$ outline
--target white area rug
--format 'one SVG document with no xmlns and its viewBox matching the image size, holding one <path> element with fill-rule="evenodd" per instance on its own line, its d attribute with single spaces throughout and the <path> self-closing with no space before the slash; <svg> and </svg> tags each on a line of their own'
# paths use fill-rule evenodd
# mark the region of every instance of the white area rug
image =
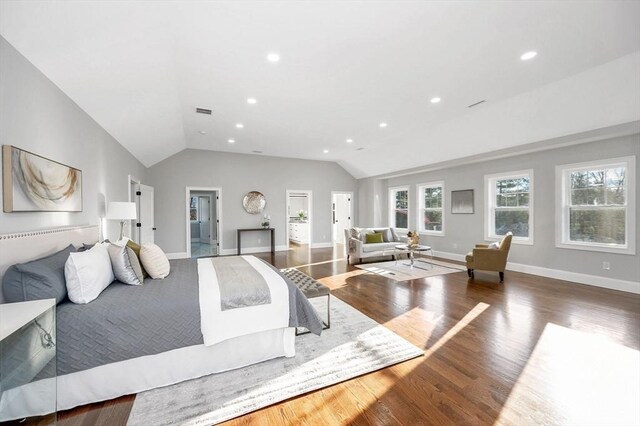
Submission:
<svg viewBox="0 0 640 426">
<path fill-rule="evenodd" d="M 331 328 L 323 331 L 320 337 L 310 334 L 298 336 L 296 343 L 296 356 L 292 358 L 279 358 L 231 371 L 212 375 L 141 393 L 136 398 L 128 421 L 128 425 L 210 425 L 234 418 L 298 395 L 325 387 L 404 361 L 423 355 L 423 351 L 342 301 L 331 296 Z M 326 314 L 326 297 L 311 299 L 318 312 Z"/>
<path fill-rule="evenodd" d="M 410 266 L 410 262 L 407 258 L 396 261 L 391 261 L 376 263 L 367 263 L 354 266 L 358 268 L 399 281 L 404 281 L 424 278 L 463 271 L 467 271 L 465 267 L 457 264 L 421 258 L 415 259 L 413 268 Z"/>
</svg>

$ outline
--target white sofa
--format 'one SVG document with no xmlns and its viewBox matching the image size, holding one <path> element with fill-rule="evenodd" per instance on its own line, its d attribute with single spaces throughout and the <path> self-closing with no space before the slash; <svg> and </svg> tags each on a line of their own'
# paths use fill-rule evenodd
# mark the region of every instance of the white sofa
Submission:
<svg viewBox="0 0 640 426">
<path fill-rule="evenodd" d="M 362 259 L 371 257 L 390 256 L 394 256 L 394 249 L 396 245 L 406 243 L 406 236 L 400 235 L 396 229 L 387 227 L 385 228 L 354 228 L 344 229 L 346 242 L 345 246 L 346 254 L 349 264 L 359 263 Z M 383 233 L 383 243 L 366 243 L 366 233 Z"/>
</svg>

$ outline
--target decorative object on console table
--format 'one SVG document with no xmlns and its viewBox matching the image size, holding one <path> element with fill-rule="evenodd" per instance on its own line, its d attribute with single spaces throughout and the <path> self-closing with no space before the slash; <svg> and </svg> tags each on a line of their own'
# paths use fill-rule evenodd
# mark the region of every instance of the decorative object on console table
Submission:
<svg viewBox="0 0 640 426">
<path fill-rule="evenodd" d="M 37 211 L 46 212 L 51 211 L 82 212 L 82 171 L 9 145 L 3 145 L 3 212 L 33 212 Z"/>
<path fill-rule="evenodd" d="M 265 214 L 261 223 L 261 225 L 264 229 L 268 229 L 270 226 L 270 216 L 269 216 Z"/>
<path fill-rule="evenodd" d="M 0 304 L 0 386 L 0 422 L 16 420 L 39 416 L 37 424 L 56 424 L 56 307 L 55 298 L 31 301 Z"/>
<path fill-rule="evenodd" d="M 261 213 L 264 209 L 266 205 L 266 200 L 264 196 L 261 192 L 257 191 L 250 191 L 244 196 L 243 201 L 243 207 L 248 213 L 253 214 L 257 214 Z"/>
<path fill-rule="evenodd" d="M 107 212 L 107 219 L 112 220 L 119 220 L 121 225 L 119 240 L 122 240 L 124 237 L 124 226 L 126 221 L 133 220 L 137 219 L 136 204 L 131 202 L 109 202 Z"/>
<path fill-rule="evenodd" d="M 473 188 L 468 190 L 459 190 L 451 192 L 451 214 L 474 214 L 474 192 Z"/>
</svg>

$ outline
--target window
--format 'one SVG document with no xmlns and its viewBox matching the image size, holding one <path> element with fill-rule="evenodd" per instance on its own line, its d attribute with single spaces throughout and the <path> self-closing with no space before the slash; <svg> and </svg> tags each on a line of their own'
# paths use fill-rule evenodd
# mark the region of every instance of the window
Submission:
<svg viewBox="0 0 640 426">
<path fill-rule="evenodd" d="M 444 222 L 443 207 L 445 204 L 444 185 L 443 181 L 424 184 L 418 186 L 418 212 L 417 216 L 418 220 L 417 227 L 419 232 L 431 235 L 444 235 Z"/>
<path fill-rule="evenodd" d="M 556 171 L 558 203 L 557 210 L 558 218 L 557 237 L 557 247 L 635 254 L 635 156 L 594 162 L 557 166 Z"/>
<path fill-rule="evenodd" d="M 485 176 L 486 207 L 487 211 L 485 230 L 485 239 L 499 239 L 507 233 L 513 232 L 513 243 L 533 244 L 533 170 L 514 172 Z"/>
<path fill-rule="evenodd" d="M 391 188 L 389 191 L 389 208 L 390 206 L 389 219 L 390 227 L 404 229 L 408 229 L 408 197 L 409 191 L 407 187 L 400 188 Z"/>
</svg>

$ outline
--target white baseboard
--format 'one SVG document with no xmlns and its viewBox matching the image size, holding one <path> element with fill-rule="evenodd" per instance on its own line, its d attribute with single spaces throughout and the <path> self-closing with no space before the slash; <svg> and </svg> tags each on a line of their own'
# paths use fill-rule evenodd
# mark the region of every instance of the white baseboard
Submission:
<svg viewBox="0 0 640 426">
<path fill-rule="evenodd" d="M 271 251 L 271 246 L 264 246 L 262 247 L 242 247 L 242 254 L 249 254 L 269 252 Z M 237 248 L 232 248 L 230 249 L 226 249 L 222 250 L 221 255 L 237 255 Z M 287 251 L 288 249 L 286 245 L 275 245 L 275 252 L 282 251 Z"/>
<path fill-rule="evenodd" d="M 630 281 L 580 273 L 517 263 L 508 262 L 506 270 L 519 272 L 562 280 L 575 283 L 628 292 L 638 294 L 640 294 L 640 282 Z M 459 261 L 465 261 L 465 256 L 453 253 L 434 251 L 434 256 Z"/>
<path fill-rule="evenodd" d="M 167 258 L 170 259 L 180 259 L 187 258 L 187 253 L 185 252 L 179 252 L 175 253 L 166 253 Z"/>
<path fill-rule="evenodd" d="M 334 244 L 330 242 L 326 242 L 322 243 L 312 243 L 310 247 L 313 248 L 326 248 L 333 247 Z"/>
</svg>

